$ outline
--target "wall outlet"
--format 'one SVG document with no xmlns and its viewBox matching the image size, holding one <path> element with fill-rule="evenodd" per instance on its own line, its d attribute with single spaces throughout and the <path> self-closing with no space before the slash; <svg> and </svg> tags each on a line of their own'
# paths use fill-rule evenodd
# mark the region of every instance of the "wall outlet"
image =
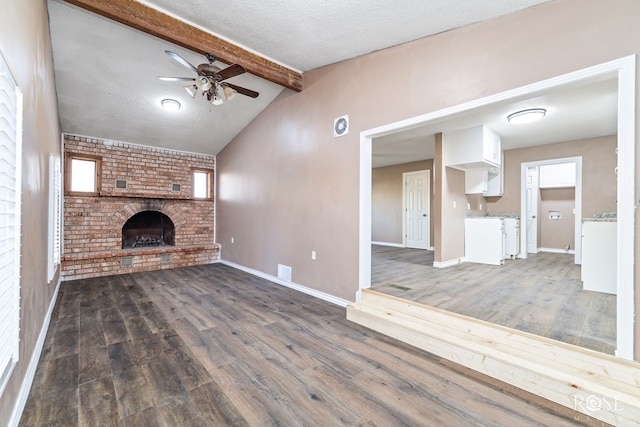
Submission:
<svg viewBox="0 0 640 427">
<path fill-rule="evenodd" d="M 311 251 L 311 258 L 312 260 L 316 260 L 316 251 Z"/>
<path fill-rule="evenodd" d="M 231 237 L 231 242 L 233 245 L 234 241 L 234 237 Z"/>
<path fill-rule="evenodd" d="M 453 208 L 455 209 L 457 205 L 456 201 L 454 199 L 453 204 Z"/>
</svg>

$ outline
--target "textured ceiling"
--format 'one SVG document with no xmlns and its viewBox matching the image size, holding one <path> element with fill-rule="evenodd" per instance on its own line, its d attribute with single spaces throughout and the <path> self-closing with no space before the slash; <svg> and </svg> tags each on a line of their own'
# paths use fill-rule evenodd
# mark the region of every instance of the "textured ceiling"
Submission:
<svg viewBox="0 0 640 427">
<path fill-rule="evenodd" d="M 261 0 L 195 0 L 184 2 L 169 0 L 142 0 L 141 3 L 176 16 L 281 63 L 301 71 L 305 71 L 473 23 L 493 18 L 548 1 L 548 0 L 406 0 L 400 2 L 392 0 L 282 0 L 266 2 Z"/>
<path fill-rule="evenodd" d="M 217 154 L 283 90 L 280 86 L 249 74 L 233 77 L 229 82 L 258 91 L 261 95 L 256 99 L 239 96 L 219 107 L 212 106 L 201 98 L 191 99 L 183 89 L 184 83 L 158 81 L 157 76 L 191 77 L 188 70 L 163 53 L 167 49 L 176 52 L 195 65 L 206 62 L 202 56 L 58 0 L 48 0 L 59 111 L 63 132 L 207 154 Z M 202 0 L 183 1 L 154 0 L 141 2 L 291 68 L 305 71 L 461 26 L 507 14 L 549 0 L 411 0 L 400 2 L 385 0 L 352 0 L 347 2 L 332 0 L 284 0 L 268 2 L 253 0 L 220 1 Z M 174 98 L 183 105 L 178 113 L 170 113 L 159 108 L 162 98 Z"/>
</svg>

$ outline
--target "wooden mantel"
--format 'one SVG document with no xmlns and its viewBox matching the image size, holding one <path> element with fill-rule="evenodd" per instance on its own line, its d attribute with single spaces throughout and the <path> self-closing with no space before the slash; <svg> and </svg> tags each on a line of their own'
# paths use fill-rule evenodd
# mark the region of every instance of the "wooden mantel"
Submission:
<svg viewBox="0 0 640 427">
<path fill-rule="evenodd" d="M 65 0 L 66 2 L 77 6 L 159 38 L 202 54 L 209 53 L 214 53 L 220 61 L 229 64 L 239 63 L 250 73 L 295 91 L 299 92 L 303 90 L 302 73 L 288 68 L 246 50 L 229 42 L 154 9 L 144 5 L 134 0 Z"/>
</svg>

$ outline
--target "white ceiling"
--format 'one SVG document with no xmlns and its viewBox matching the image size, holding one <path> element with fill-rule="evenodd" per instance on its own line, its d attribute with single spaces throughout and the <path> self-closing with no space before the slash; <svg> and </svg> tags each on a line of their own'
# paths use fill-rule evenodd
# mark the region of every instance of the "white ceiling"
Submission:
<svg viewBox="0 0 640 427">
<path fill-rule="evenodd" d="M 373 139 L 373 168 L 434 158 L 435 140 L 435 133 L 451 131 L 482 125 L 488 126 L 501 137 L 502 146 L 504 150 L 617 134 L 617 121 L 618 81 L 616 75 L 607 75 L 560 87 L 494 104 L 426 123 L 416 128 Z M 532 123 L 522 124 L 507 123 L 507 115 L 527 108 L 543 108 L 547 110 L 546 116 L 540 120 Z"/>
<path fill-rule="evenodd" d="M 215 155 L 282 91 L 282 87 L 249 74 L 233 77 L 229 82 L 261 92 L 257 100 L 241 96 L 218 107 L 211 106 L 201 98 L 191 99 L 181 87 L 185 84 L 157 80 L 157 76 L 191 77 L 188 70 L 163 53 L 167 49 L 174 51 L 196 66 L 206 61 L 202 56 L 86 11 L 59 0 L 48 0 L 60 119 L 63 132 Z M 458 27 L 508 14 L 550 0 L 411 0 L 400 2 L 385 0 L 351 0 L 347 2 L 334 0 L 280 0 L 276 2 L 253 0 L 220 1 L 200 0 L 184 1 L 152 0 L 141 2 L 289 67 L 302 71 L 308 70 Z M 183 105 L 178 113 L 170 113 L 159 108 L 162 98 L 175 98 Z"/>
</svg>

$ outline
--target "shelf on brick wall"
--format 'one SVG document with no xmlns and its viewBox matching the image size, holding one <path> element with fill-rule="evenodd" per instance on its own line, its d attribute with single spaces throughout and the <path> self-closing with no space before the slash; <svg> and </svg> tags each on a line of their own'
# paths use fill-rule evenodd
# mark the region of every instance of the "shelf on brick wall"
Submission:
<svg viewBox="0 0 640 427">
<path fill-rule="evenodd" d="M 105 251 L 86 253 L 75 253 L 65 254 L 61 257 L 63 262 L 101 258 L 119 257 L 141 255 L 151 255 L 177 252 L 186 253 L 209 250 L 216 251 L 220 251 L 220 244 L 213 244 L 211 245 L 193 245 L 171 246 L 139 247 L 141 248 L 130 248 L 118 250 Z"/>
</svg>

